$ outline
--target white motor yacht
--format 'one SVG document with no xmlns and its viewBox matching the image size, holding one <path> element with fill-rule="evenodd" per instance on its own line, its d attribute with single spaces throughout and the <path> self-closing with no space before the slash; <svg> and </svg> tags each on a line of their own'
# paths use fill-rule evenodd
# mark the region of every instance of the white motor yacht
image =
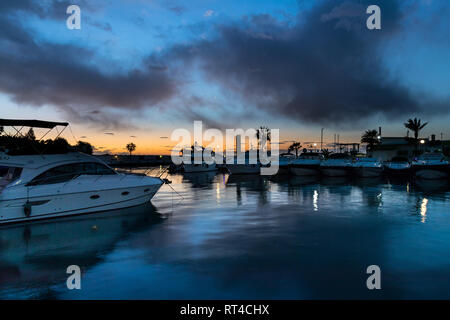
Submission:
<svg viewBox="0 0 450 320">
<path fill-rule="evenodd" d="M 208 172 L 219 170 L 218 169 L 216 166 L 216 163 L 208 164 L 203 161 L 202 163 L 198 164 L 193 163 L 189 164 L 185 163 L 182 164 L 182 170 L 186 173 Z"/>
<path fill-rule="evenodd" d="M 260 174 L 260 170 L 261 166 L 260 164 L 252 164 L 246 163 L 244 164 L 228 164 L 226 165 L 228 170 L 229 170 L 230 174 Z"/>
<path fill-rule="evenodd" d="M 289 166 L 291 173 L 297 176 L 318 175 L 321 171 L 319 169 L 322 157 L 320 153 L 312 152 L 304 152 L 296 159 L 292 160 Z"/>
<path fill-rule="evenodd" d="M 334 177 L 345 176 L 349 174 L 352 168 L 352 162 L 351 158 L 348 154 L 342 153 L 337 153 L 335 154 L 331 154 L 329 158 L 321 162 L 319 167 L 322 174 L 326 176 Z"/>
<path fill-rule="evenodd" d="M 406 157 L 394 157 L 389 161 L 384 164 L 384 171 L 389 175 L 406 175 L 410 173 L 411 168 L 411 164 Z"/>
<path fill-rule="evenodd" d="M 357 176 L 362 177 L 378 177 L 382 175 L 384 169 L 382 163 L 376 159 L 372 158 L 358 158 L 353 164 L 353 169 Z"/>
<path fill-rule="evenodd" d="M 295 155 L 286 154 L 284 155 L 280 155 L 278 161 L 278 166 L 279 168 L 277 174 L 282 175 L 288 174 L 289 172 L 289 166 L 292 160 L 295 159 Z"/>
<path fill-rule="evenodd" d="M 251 153 L 250 151 L 246 151 L 241 157 L 236 156 L 230 160 L 226 158 L 226 167 L 230 174 L 260 174 L 262 164 L 257 158 L 255 154 Z M 255 159 L 252 158 L 255 157 Z"/>
<path fill-rule="evenodd" d="M 440 153 L 426 153 L 416 159 L 412 163 L 412 169 L 416 177 L 424 179 L 441 179 L 448 178 L 450 173 L 450 166 L 449 161 L 446 160 L 444 155 Z"/>
<path fill-rule="evenodd" d="M 14 156 L 0 153 L 0 224 L 12 223 L 77 215 L 136 206 L 149 202 L 164 182 L 159 178 L 133 174 L 123 174 L 117 172 L 96 158 L 87 154 L 77 153 Z"/>
<path fill-rule="evenodd" d="M 204 156 L 204 149 L 196 145 L 189 149 L 184 149 L 182 153 L 190 154 L 187 159 L 183 159 L 181 166 L 181 170 L 185 173 L 193 173 L 206 172 L 210 172 L 218 170 L 214 156 L 214 152 L 211 161 L 205 161 Z"/>
</svg>

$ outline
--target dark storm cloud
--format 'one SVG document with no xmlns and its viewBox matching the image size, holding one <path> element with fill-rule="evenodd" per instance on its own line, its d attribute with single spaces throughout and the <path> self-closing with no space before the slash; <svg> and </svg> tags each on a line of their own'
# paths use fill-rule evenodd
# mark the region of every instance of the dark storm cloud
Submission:
<svg viewBox="0 0 450 320">
<path fill-rule="evenodd" d="M 402 23 L 406 9 L 403 1 L 375 1 L 382 9 L 382 30 L 371 31 L 366 28 L 366 7 L 374 1 L 337 1 L 331 0 L 317 1 L 312 9 L 300 12 L 294 21 L 280 22 L 269 14 L 248 16 L 237 22 L 219 25 L 217 38 L 171 47 L 159 56 L 151 55 L 145 59 L 142 67 L 125 72 L 103 72 L 107 68 L 94 64 L 95 54 L 92 50 L 69 44 L 58 44 L 35 40 L 33 31 L 23 25 L 17 13 L 26 13 L 49 19 L 65 19 L 68 1 L 43 2 L 27 0 L 20 1 L 2 0 L 0 4 L 0 91 L 9 95 L 14 101 L 37 106 L 47 104 L 56 106 L 78 122 L 100 123 L 104 127 L 120 128 L 142 109 L 171 101 L 167 105 L 179 110 L 184 119 L 203 120 L 210 126 L 221 128 L 234 121 L 233 117 L 243 118 L 240 113 L 216 105 L 204 97 L 183 91 L 189 84 L 183 77 L 198 68 L 203 72 L 205 83 L 219 84 L 230 96 L 239 98 L 250 106 L 276 116 L 316 123 L 350 123 L 379 114 L 390 118 L 421 111 L 435 104 L 423 95 L 420 101 L 401 83 L 391 77 L 381 57 L 383 45 L 405 27 Z M 127 120 L 117 115 L 117 111 L 130 111 Z M 183 95 L 180 106 L 172 102 Z M 442 109 L 448 108 L 448 103 L 444 101 L 439 104 Z M 208 113 L 198 108 L 197 105 L 209 107 Z M 95 6 L 90 2 L 76 2 L 88 6 Z M 109 25 L 104 25 L 104 30 L 110 30 Z"/>
<path fill-rule="evenodd" d="M 279 23 L 268 15 L 252 16 L 242 23 L 220 27 L 220 36 L 212 41 L 204 41 L 194 45 L 176 47 L 169 55 L 169 59 L 184 59 L 188 64 L 200 65 L 208 80 L 218 82 L 229 91 L 236 93 L 251 104 L 277 115 L 317 123 L 349 123 L 379 114 L 390 117 L 401 116 L 425 109 L 425 104 L 416 100 L 410 91 L 401 83 L 391 77 L 381 58 L 382 46 L 401 29 L 405 12 L 410 13 L 402 7 L 401 1 L 375 1 L 380 5 L 382 14 L 382 30 L 371 31 L 366 28 L 366 9 L 373 1 L 318 1 L 316 6 L 306 13 L 299 14 L 298 19 L 292 26 Z"/>
<path fill-rule="evenodd" d="M 121 126 L 120 120 L 113 120 L 105 114 L 94 115 L 91 111 L 106 107 L 121 109 L 139 109 L 156 104 L 172 96 L 174 92 L 175 83 L 170 79 L 165 68 L 156 68 L 149 64 L 140 69 L 136 69 L 125 73 L 103 73 L 97 66 L 87 63 L 91 61 L 94 55 L 93 51 L 69 44 L 63 45 L 36 41 L 31 30 L 25 28 L 17 16 L 19 11 L 52 18 L 60 7 L 65 22 L 65 1 L 53 2 L 51 7 L 40 6 L 39 2 L 23 1 L 2 1 L 0 15 L 0 91 L 10 95 L 15 102 L 36 105 L 52 104 L 60 108 L 78 121 L 99 122 L 117 127 Z"/>
</svg>

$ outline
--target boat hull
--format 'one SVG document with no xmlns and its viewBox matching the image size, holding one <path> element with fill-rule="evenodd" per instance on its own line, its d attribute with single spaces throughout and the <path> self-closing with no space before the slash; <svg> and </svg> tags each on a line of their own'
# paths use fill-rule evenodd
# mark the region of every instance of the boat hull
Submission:
<svg viewBox="0 0 450 320">
<path fill-rule="evenodd" d="M 232 174 L 260 174 L 260 166 L 256 164 L 227 164 L 227 167 L 231 175 Z"/>
<path fill-rule="evenodd" d="M 291 174 L 298 176 L 308 176 L 317 175 L 320 173 L 318 165 L 293 165 L 289 167 Z"/>
<path fill-rule="evenodd" d="M 218 170 L 215 163 L 210 165 L 204 163 L 202 164 L 183 164 L 183 171 L 186 173 L 209 172 L 210 172 Z"/>
<path fill-rule="evenodd" d="M 445 179 L 449 177 L 450 167 L 450 165 L 416 165 L 412 167 L 412 168 L 417 178 L 426 179 Z"/>
<path fill-rule="evenodd" d="M 381 176 L 383 172 L 383 168 L 381 167 L 355 167 L 354 170 L 357 176 L 362 177 L 377 177 Z"/>
<path fill-rule="evenodd" d="M 349 173 L 349 169 L 348 167 L 334 166 L 321 166 L 320 169 L 320 171 L 324 176 L 335 177 L 347 176 Z"/>
<path fill-rule="evenodd" d="M 290 171 L 288 166 L 286 165 L 282 165 L 284 166 L 279 166 L 279 168 L 277 174 L 280 175 L 285 175 L 289 174 Z"/>
<path fill-rule="evenodd" d="M 87 214 L 98 212 L 127 208 L 142 205 L 149 202 L 157 192 L 163 183 L 156 184 L 131 188 L 121 188 L 105 190 L 74 193 L 70 193 L 47 196 L 43 195 L 41 196 L 17 199 L 2 200 L 0 204 L 0 225 L 26 222 L 49 219 L 71 216 Z M 28 217 L 25 213 L 25 208 L 27 204 L 30 209 Z"/>
<path fill-rule="evenodd" d="M 384 172 L 388 175 L 408 175 L 411 173 L 411 169 L 409 168 L 400 168 L 396 169 L 396 168 L 385 167 Z"/>
</svg>

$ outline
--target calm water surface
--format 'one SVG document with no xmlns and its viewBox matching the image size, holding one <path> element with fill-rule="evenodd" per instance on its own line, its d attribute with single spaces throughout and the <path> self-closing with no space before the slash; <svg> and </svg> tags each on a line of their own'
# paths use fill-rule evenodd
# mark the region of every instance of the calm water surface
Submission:
<svg viewBox="0 0 450 320">
<path fill-rule="evenodd" d="M 277 177 L 269 179 L 258 176 L 230 176 L 218 173 L 168 176 L 176 193 L 166 184 L 148 206 L 63 220 L 4 228 L 0 228 L 0 298 L 115 299 L 262 299 L 389 298 L 450 298 L 450 188 L 448 182 L 438 181 L 433 182 L 378 179 L 360 180 Z M 379 265 L 382 273 L 382 290 L 370 291 L 366 288 L 366 267 L 373 264 Z M 82 267 L 82 289 L 69 291 L 66 287 L 66 267 L 73 264 Z"/>
</svg>

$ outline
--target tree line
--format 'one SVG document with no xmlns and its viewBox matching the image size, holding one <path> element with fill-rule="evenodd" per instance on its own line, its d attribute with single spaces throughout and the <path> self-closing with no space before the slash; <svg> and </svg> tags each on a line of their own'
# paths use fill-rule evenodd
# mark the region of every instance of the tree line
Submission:
<svg viewBox="0 0 450 320">
<path fill-rule="evenodd" d="M 0 151 L 13 155 L 45 154 L 55 154 L 71 152 L 80 152 L 88 154 L 93 154 L 93 147 L 89 142 L 79 141 L 74 145 L 69 144 L 65 138 L 59 137 L 54 139 L 38 140 L 36 138 L 33 128 L 30 128 L 28 132 L 24 135 L 12 135 L 5 132 L 3 127 L 0 127 Z"/>
</svg>

